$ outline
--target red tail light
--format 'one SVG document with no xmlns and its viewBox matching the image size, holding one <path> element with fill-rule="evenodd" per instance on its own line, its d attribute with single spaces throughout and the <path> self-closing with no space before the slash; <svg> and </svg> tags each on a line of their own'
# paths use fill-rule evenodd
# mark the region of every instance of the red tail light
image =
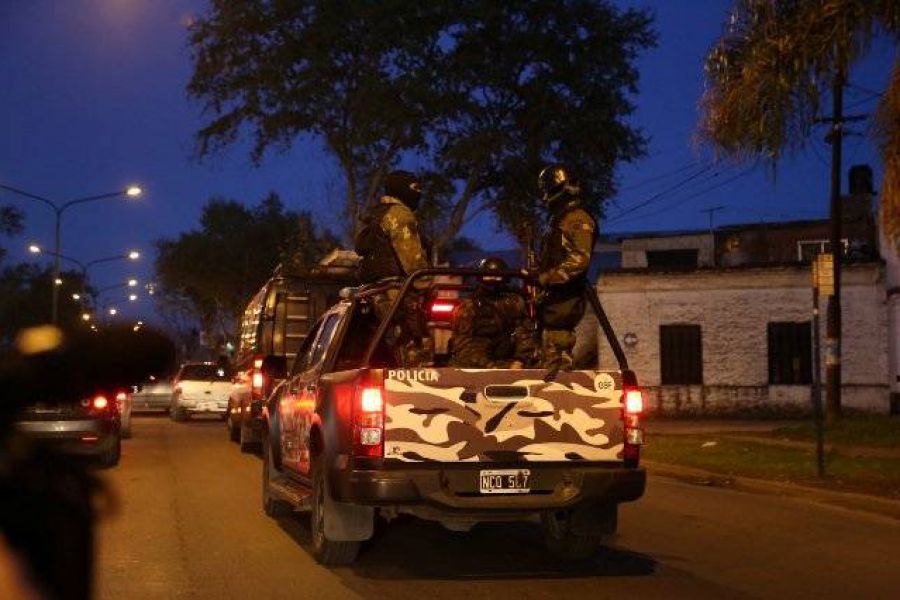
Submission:
<svg viewBox="0 0 900 600">
<path fill-rule="evenodd" d="M 636 387 L 626 387 L 623 391 L 623 410 L 624 432 L 623 458 L 627 467 L 636 467 L 640 459 L 640 448 L 643 444 L 643 429 L 640 420 L 644 407 L 642 390 Z"/>
<path fill-rule="evenodd" d="M 353 435 L 354 456 L 371 458 L 383 456 L 384 411 L 383 392 L 382 387 L 364 383 L 357 388 L 354 400 Z"/>
<path fill-rule="evenodd" d="M 251 392 L 251 400 L 256 401 L 263 399 L 266 380 L 265 374 L 262 370 L 264 359 L 261 357 L 256 357 L 253 362 L 253 366 L 249 373 Z"/>
<path fill-rule="evenodd" d="M 430 320 L 435 322 L 450 323 L 452 320 L 454 312 L 457 306 L 455 302 L 441 299 L 435 301 L 430 305 L 429 310 Z"/>
<path fill-rule="evenodd" d="M 97 410 L 102 410 L 108 407 L 108 401 L 106 397 L 102 395 L 96 395 L 93 399 L 91 404 L 93 408 Z"/>
</svg>

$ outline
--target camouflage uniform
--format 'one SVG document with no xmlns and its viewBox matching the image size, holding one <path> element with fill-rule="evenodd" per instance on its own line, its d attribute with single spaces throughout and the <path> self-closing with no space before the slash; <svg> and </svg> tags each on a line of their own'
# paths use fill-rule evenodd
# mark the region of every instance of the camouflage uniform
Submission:
<svg viewBox="0 0 900 600">
<path fill-rule="evenodd" d="M 419 235 L 417 220 L 412 210 L 399 200 L 390 196 L 382 196 L 380 203 L 364 218 L 364 226 L 356 238 L 356 251 L 362 257 L 359 275 L 362 284 L 370 284 L 395 279 L 400 283 L 411 273 L 429 266 Z M 391 341 L 403 366 L 415 366 L 427 361 L 429 350 L 423 340 L 427 334 L 422 303 L 421 290 L 428 287 L 429 281 L 420 278 L 414 285 L 416 289 L 407 294 L 398 309 Z M 389 289 L 373 298 L 375 311 L 379 320 L 383 320 L 401 291 L 398 287 Z"/>
<path fill-rule="evenodd" d="M 542 243 L 538 280 L 544 291 L 539 308 L 540 320 L 543 329 L 542 338 L 543 367 L 549 369 L 570 369 L 573 363 L 572 350 L 575 344 L 574 330 L 585 311 L 584 289 L 587 282 L 586 273 L 590 262 L 595 239 L 596 223 L 576 198 L 569 197 L 560 201 L 557 206 L 552 206 L 550 223 Z"/>
<path fill-rule="evenodd" d="M 509 368 L 515 360 L 528 367 L 533 361 L 536 351 L 533 327 L 528 318 L 525 300 L 521 294 L 505 289 L 479 288 L 474 294 L 461 303 L 454 318 L 450 365 L 455 367 L 470 368 Z"/>
</svg>

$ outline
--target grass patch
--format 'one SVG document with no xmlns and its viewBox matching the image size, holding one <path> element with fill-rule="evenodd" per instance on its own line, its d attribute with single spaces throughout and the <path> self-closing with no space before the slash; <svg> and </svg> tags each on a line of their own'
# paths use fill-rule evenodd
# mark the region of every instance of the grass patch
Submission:
<svg viewBox="0 0 900 600">
<path fill-rule="evenodd" d="M 900 499 L 900 458 L 849 457 L 836 454 L 826 456 L 826 478 L 822 481 L 816 476 L 815 455 L 813 451 L 802 448 L 788 448 L 712 435 L 652 435 L 642 453 L 648 460 L 702 469 L 725 475 L 750 477 L 811 485 L 837 490 L 867 493 Z"/>
<path fill-rule="evenodd" d="M 825 439 L 828 444 L 863 446 L 900 449 L 900 418 L 883 416 L 847 416 L 831 426 L 825 425 Z M 815 428 L 812 422 L 804 424 L 776 429 L 773 433 L 774 437 L 800 441 L 815 441 Z"/>
</svg>

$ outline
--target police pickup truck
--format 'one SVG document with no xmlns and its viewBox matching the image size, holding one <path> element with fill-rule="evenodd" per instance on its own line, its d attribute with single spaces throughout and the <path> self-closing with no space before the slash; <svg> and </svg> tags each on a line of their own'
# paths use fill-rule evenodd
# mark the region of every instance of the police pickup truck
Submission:
<svg viewBox="0 0 900 600">
<path fill-rule="evenodd" d="M 596 553 L 604 537 L 616 531 L 618 504 L 639 499 L 645 488 L 645 471 L 638 465 L 643 434 L 641 427 L 642 395 L 593 289 L 584 290 L 621 368 L 614 371 L 583 370 L 552 373 L 541 369 L 471 369 L 446 367 L 447 357 L 439 344 L 433 366 L 409 368 L 396 364 L 390 342 L 398 301 L 381 323 L 376 320 L 372 297 L 384 289 L 349 290 L 341 301 L 324 313 L 310 332 L 283 382 L 273 391 L 264 408 L 262 500 L 265 512 L 272 517 L 298 511 L 310 511 L 313 555 L 324 565 L 348 564 L 355 559 L 361 543 L 372 536 L 375 516 L 389 520 L 402 513 L 437 521 L 452 530 L 465 531 L 480 521 L 536 521 L 541 524 L 548 549 L 563 558 L 580 559 Z M 402 282 L 401 296 L 413 291 L 412 281 L 425 276 L 433 283 L 422 304 L 432 330 L 446 329 L 453 312 L 447 309 L 470 291 L 480 271 L 469 269 L 425 269 Z M 503 273 L 510 281 L 522 276 L 516 272 Z"/>
</svg>

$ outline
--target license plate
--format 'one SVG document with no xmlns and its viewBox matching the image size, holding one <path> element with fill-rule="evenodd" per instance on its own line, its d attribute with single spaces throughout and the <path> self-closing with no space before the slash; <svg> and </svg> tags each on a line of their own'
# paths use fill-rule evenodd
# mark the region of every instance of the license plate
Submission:
<svg viewBox="0 0 900 600">
<path fill-rule="evenodd" d="M 483 494 L 505 494 L 530 493 L 530 470 L 524 469 L 508 469 L 504 470 L 480 470 L 480 492 Z"/>
</svg>

